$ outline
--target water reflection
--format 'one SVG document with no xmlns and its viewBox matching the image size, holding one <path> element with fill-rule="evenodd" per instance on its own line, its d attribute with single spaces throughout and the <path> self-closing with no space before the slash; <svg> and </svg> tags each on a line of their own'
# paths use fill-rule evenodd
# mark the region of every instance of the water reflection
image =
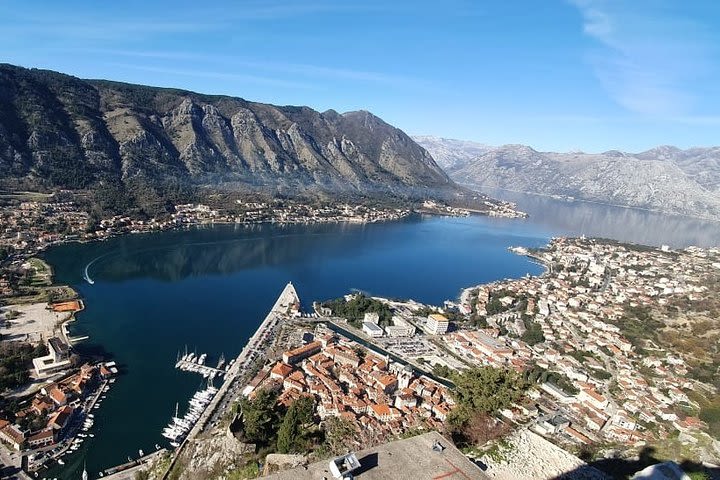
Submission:
<svg viewBox="0 0 720 480">
<path fill-rule="evenodd" d="M 707 247 L 720 245 L 720 223 L 689 217 L 663 214 L 639 209 L 618 207 L 582 201 L 565 201 L 543 196 L 527 194 L 497 189 L 483 189 L 482 191 L 494 197 L 516 202 L 521 210 L 525 211 L 532 216 L 528 221 L 546 229 L 557 235 L 582 235 L 605 238 L 657 246 L 665 244 L 675 247 L 685 247 L 691 245 Z"/>
<path fill-rule="evenodd" d="M 267 266 L 288 265 L 302 261 L 320 251 L 331 255 L 345 252 L 350 255 L 364 244 L 363 225 L 341 225 L 280 226 L 276 225 L 201 227 L 158 235 L 132 236 L 115 238 L 93 251 L 98 255 L 88 261 L 88 272 L 91 278 L 114 282 L 138 278 L 148 278 L 171 282 L 190 277 L 205 275 L 223 275 L 244 270 Z M 237 237 L 225 235 L 218 239 L 218 228 L 227 233 L 230 229 L 237 233 Z"/>
</svg>

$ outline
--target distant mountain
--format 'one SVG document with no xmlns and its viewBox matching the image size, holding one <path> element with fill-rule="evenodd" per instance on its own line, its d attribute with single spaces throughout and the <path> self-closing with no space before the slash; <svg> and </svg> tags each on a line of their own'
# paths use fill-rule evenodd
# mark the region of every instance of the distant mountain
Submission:
<svg viewBox="0 0 720 480">
<path fill-rule="evenodd" d="M 596 154 L 577 152 L 562 153 L 539 152 L 525 145 L 503 145 L 475 155 L 469 150 L 443 162 L 450 177 L 458 182 L 479 187 L 499 188 L 528 193 L 559 196 L 707 218 L 720 219 L 720 147 L 681 149 L 669 146 L 662 146 L 637 154 L 614 150 Z M 414 138 L 433 155 L 445 156 L 460 144 L 456 140 L 427 141 L 423 136 Z"/>
<path fill-rule="evenodd" d="M 340 114 L 332 110 L 321 113 L 305 107 L 267 105 L 226 96 L 204 95 L 186 91 L 97 80 L 84 80 L 55 72 L 0 64 L 0 187 L 7 189 L 61 189 L 105 191 L 105 197 L 119 199 L 151 210 L 198 187 L 305 197 L 420 198 L 458 194 L 461 190 L 436 164 L 430 155 L 403 132 L 364 110 Z"/>
<path fill-rule="evenodd" d="M 493 149 L 494 147 L 487 145 L 470 141 L 450 139 L 432 136 L 412 136 L 413 139 L 431 153 L 434 159 L 440 167 L 447 171 L 455 166 L 456 164 L 465 163 Z"/>
</svg>

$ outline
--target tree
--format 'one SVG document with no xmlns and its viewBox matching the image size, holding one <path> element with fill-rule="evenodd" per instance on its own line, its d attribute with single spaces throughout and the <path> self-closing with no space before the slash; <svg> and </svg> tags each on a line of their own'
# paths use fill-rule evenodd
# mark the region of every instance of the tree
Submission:
<svg viewBox="0 0 720 480">
<path fill-rule="evenodd" d="M 247 440 L 255 443 L 266 444 L 270 443 L 275 434 L 279 420 L 278 414 L 275 409 L 277 396 L 275 392 L 265 389 L 258 391 L 255 397 L 251 400 L 243 398 L 240 402 L 244 435 Z"/>
<path fill-rule="evenodd" d="M 305 396 L 298 399 L 292 404 L 286 413 L 278 431 L 277 446 L 277 450 L 281 453 L 300 452 L 306 450 L 306 437 L 308 425 L 312 424 L 314 402 L 313 398 Z"/>
<path fill-rule="evenodd" d="M 482 413 L 493 414 L 518 400 L 526 388 L 526 384 L 518 373 L 512 370 L 489 367 L 477 367 L 452 375 L 452 379 L 456 387 L 452 393 L 457 403 L 456 408 L 452 411 L 450 422 L 457 426 L 464 424 L 476 413 Z"/>
<path fill-rule="evenodd" d="M 531 346 L 541 342 L 546 341 L 540 324 L 534 321 L 528 319 L 524 319 L 524 323 L 526 329 L 521 338 L 524 342 Z"/>
<path fill-rule="evenodd" d="M 444 365 L 438 363 L 433 366 L 433 368 L 432 373 L 440 377 L 449 378 L 452 372 L 451 369 Z"/>
</svg>

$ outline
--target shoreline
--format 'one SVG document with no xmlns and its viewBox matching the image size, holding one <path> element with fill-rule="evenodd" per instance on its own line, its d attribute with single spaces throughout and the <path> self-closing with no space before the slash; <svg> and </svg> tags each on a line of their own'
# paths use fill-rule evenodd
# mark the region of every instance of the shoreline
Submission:
<svg viewBox="0 0 720 480">
<path fill-rule="evenodd" d="M 468 183 L 459 183 L 480 193 L 485 193 L 480 190 L 486 188 L 520 194 L 540 197 L 563 202 L 568 204 L 577 203 L 584 203 L 609 207 L 626 209 L 659 214 L 695 220 L 710 221 L 720 225 L 720 218 L 688 214 L 672 211 L 630 205 L 616 204 L 595 200 L 573 197 L 569 197 L 559 195 L 509 189 L 500 187 L 487 187 L 476 184 Z"/>
</svg>

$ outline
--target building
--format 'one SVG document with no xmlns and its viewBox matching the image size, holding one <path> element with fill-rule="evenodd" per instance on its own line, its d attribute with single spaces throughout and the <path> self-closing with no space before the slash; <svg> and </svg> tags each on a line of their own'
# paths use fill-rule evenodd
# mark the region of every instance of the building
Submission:
<svg viewBox="0 0 720 480">
<path fill-rule="evenodd" d="M 287 364 L 282 362 L 278 362 L 272 369 L 270 373 L 270 377 L 274 379 L 283 380 L 289 375 L 293 372 L 293 367 Z"/>
<path fill-rule="evenodd" d="M 65 435 L 67 428 L 71 425 L 71 421 L 75 413 L 75 409 L 68 405 L 66 405 L 51 415 L 48 421 L 47 425 L 54 433 L 56 439 L 60 439 Z"/>
<path fill-rule="evenodd" d="M 54 443 L 54 435 L 52 429 L 46 429 L 31 435 L 27 439 L 27 441 L 29 448 L 39 448 L 51 445 Z"/>
<path fill-rule="evenodd" d="M 14 449 L 20 452 L 25 442 L 25 433 L 21 431 L 19 427 L 13 424 L 9 424 L 0 430 L 0 440 L 1 440 L 9 445 Z"/>
<path fill-rule="evenodd" d="M 69 367 L 70 366 L 69 355 L 70 357 L 69 346 L 64 343 L 57 337 L 53 337 L 48 340 L 47 346 L 49 351 L 48 355 L 47 355 L 33 359 L 33 364 L 37 374 L 40 377 L 50 374 Z"/>
<path fill-rule="evenodd" d="M 449 326 L 449 321 L 444 315 L 435 313 L 428 316 L 425 328 L 428 333 L 435 335 L 441 335 L 447 333 Z"/>
<path fill-rule="evenodd" d="M 376 480 L 419 479 L 472 479 L 485 480 L 491 478 L 439 433 L 433 431 L 414 437 L 394 441 L 354 453 L 362 471 L 354 476 L 359 479 Z M 324 477 L 333 478 L 326 460 L 278 472 L 262 478 L 268 480 L 293 480 L 301 478 L 319 479 Z"/>
<path fill-rule="evenodd" d="M 297 363 L 302 360 L 313 355 L 321 351 L 321 343 L 318 341 L 314 341 L 305 345 L 283 353 L 283 361 L 287 364 L 293 364 Z"/>
<path fill-rule="evenodd" d="M 362 325 L 362 330 L 371 337 L 383 337 L 384 333 L 383 329 L 378 325 L 376 323 L 364 321 Z"/>
<path fill-rule="evenodd" d="M 364 322 L 368 322 L 376 324 L 380 323 L 379 322 L 379 314 L 375 312 L 366 312 L 364 315 Z"/>
<path fill-rule="evenodd" d="M 402 318 L 398 316 L 393 316 L 392 319 L 393 325 L 385 327 L 385 331 L 388 336 L 393 337 L 412 337 L 415 333 L 416 330 L 414 326 Z"/>
</svg>

